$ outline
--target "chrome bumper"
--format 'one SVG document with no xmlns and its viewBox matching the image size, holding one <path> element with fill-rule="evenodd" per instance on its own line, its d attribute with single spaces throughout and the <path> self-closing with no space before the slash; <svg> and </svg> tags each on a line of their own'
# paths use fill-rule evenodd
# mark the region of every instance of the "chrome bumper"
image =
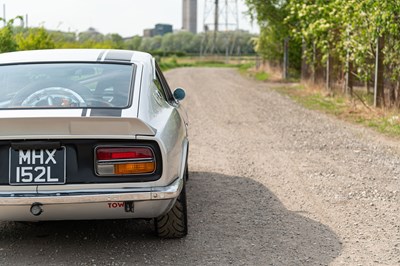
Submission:
<svg viewBox="0 0 400 266">
<path fill-rule="evenodd" d="M 72 204 L 95 203 L 110 202 L 133 201 L 144 201 L 161 200 L 174 199 L 178 197 L 183 187 L 183 179 L 178 177 L 174 182 L 167 186 L 163 187 L 141 188 L 130 188 L 114 190 L 79 191 L 65 191 L 54 193 L 17 194 L 10 192 L 0 194 L 0 206 L 19 206 L 30 205 L 34 203 L 47 204 L 45 205 L 62 204 Z"/>
</svg>

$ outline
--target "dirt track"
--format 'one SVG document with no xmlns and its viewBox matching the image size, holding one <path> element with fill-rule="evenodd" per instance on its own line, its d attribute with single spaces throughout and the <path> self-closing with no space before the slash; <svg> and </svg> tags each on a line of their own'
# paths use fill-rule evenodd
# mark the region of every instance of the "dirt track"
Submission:
<svg viewBox="0 0 400 266">
<path fill-rule="evenodd" d="M 269 89 L 273 84 L 255 82 L 242 77 L 235 70 L 187 68 L 167 72 L 171 87 L 182 86 L 187 90 L 188 97 L 184 102 L 190 118 L 190 180 L 188 187 L 190 234 L 184 239 L 164 241 L 154 238 L 151 222 L 138 221 L 60 222 L 35 225 L 0 223 L 0 265 L 161 265 L 382 265 L 400 265 L 400 145 L 370 131 L 300 107 L 288 99 Z"/>
</svg>

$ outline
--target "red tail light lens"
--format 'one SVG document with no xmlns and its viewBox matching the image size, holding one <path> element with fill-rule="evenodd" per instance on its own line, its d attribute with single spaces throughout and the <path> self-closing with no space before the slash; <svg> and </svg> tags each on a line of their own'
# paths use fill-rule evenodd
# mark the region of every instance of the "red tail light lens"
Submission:
<svg viewBox="0 0 400 266">
<path fill-rule="evenodd" d="M 100 161 L 107 160 L 140 159 L 154 159 L 153 153 L 151 149 L 150 148 L 142 147 L 130 147 L 128 148 L 99 148 L 96 152 L 97 160 L 102 160 Z"/>
</svg>

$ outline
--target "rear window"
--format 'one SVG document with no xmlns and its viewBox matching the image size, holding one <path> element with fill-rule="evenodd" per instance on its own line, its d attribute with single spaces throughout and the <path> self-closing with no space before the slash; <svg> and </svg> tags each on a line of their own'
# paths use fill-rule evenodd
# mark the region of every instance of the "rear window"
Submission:
<svg viewBox="0 0 400 266">
<path fill-rule="evenodd" d="M 0 109 L 37 108 L 123 108 L 128 107 L 131 91 L 134 66 L 125 64 L 95 63 L 43 63 L 39 64 L 30 64 L 8 65 L 0 66 Z"/>
</svg>

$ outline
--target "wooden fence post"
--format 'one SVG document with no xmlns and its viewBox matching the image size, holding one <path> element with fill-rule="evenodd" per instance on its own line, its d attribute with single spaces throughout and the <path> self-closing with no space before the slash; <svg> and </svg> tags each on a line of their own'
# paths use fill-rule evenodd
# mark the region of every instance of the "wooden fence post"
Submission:
<svg viewBox="0 0 400 266">
<path fill-rule="evenodd" d="M 331 76 L 330 78 L 331 74 L 331 57 L 329 51 L 328 54 L 326 65 L 326 89 L 329 91 L 331 91 Z"/>
<path fill-rule="evenodd" d="M 287 36 L 284 40 L 284 50 L 283 67 L 282 77 L 284 80 L 288 79 L 289 60 L 289 39 Z"/>
<path fill-rule="evenodd" d="M 375 66 L 375 73 L 374 94 L 374 107 L 380 107 L 384 106 L 384 71 L 383 60 L 384 36 L 378 36 L 377 39 L 376 43 Z"/>
<path fill-rule="evenodd" d="M 314 40 L 313 43 L 313 52 L 312 69 L 312 80 L 313 84 L 316 84 L 316 79 L 317 63 L 316 56 L 317 58 L 316 51 L 316 46 Z"/>
<path fill-rule="evenodd" d="M 310 77 L 310 71 L 309 66 L 307 60 L 307 59 L 305 56 L 306 51 L 307 47 L 307 45 L 303 37 L 302 42 L 302 50 L 301 67 L 301 80 L 303 81 L 307 81 Z"/>
<path fill-rule="evenodd" d="M 351 52 L 347 51 L 346 60 L 346 64 L 345 83 L 345 91 L 346 95 L 352 97 L 353 95 L 353 83 L 352 68 L 352 64 L 350 61 L 350 53 Z"/>
</svg>

